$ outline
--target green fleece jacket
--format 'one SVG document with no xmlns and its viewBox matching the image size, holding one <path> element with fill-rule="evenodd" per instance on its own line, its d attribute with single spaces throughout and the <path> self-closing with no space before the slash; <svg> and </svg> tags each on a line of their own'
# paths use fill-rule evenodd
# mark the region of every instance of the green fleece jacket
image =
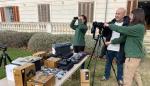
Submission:
<svg viewBox="0 0 150 86">
<path fill-rule="evenodd" d="M 85 46 L 85 35 L 87 31 L 87 25 L 86 25 L 82 22 L 80 21 L 82 20 L 78 20 L 78 25 L 75 25 L 76 19 L 73 19 L 70 25 L 70 26 L 74 31 L 75 29 L 75 34 L 73 38 L 73 46 Z"/>
<path fill-rule="evenodd" d="M 127 27 L 128 26 L 119 26 L 112 24 L 109 25 L 109 26 L 111 30 L 124 34 L 127 36 L 126 39 L 125 46 L 124 51 L 125 49 L 125 56 L 128 58 L 142 58 L 144 57 L 144 53 L 143 42 L 145 30 L 144 28 L 145 28 L 143 24 L 132 25 L 131 27 L 131 25 Z"/>
</svg>

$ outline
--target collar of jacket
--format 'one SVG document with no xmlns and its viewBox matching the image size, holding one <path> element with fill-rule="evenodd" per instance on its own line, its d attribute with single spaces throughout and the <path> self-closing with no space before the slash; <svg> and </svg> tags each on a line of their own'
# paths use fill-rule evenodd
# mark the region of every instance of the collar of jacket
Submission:
<svg viewBox="0 0 150 86">
<path fill-rule="evenodd" d="M 130 18 L 128 16 L 124 16 L 123 21 L 123 26 L 128 26 L 130 22 Z M 109 22 L 109 24 L 114 24 L 116 21 L 115 17 L 114 19 Z"/>
</svg>

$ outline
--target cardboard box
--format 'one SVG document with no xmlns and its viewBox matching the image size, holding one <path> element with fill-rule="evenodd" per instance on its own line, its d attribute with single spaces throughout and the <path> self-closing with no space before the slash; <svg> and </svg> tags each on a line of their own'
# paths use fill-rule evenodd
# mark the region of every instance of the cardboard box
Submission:
<svg viewBox="0 0 150 86">
<path fill-rule="evenodd" d="M 47 75 L 40 73 L 37 74 L 37 75 L 32 78 L 28 81 L 27 82 L 27 86 L 54 86 L 55 84 L 55 76 L 53 74 Z"/>
<path fill-rule="evenodd" d="M 49 54 L 45 51 L 40 51 L 33 54 L 33 56 L 36 56 L 44 58 L 42 59 L 47 59 L 48 55 Z"/>
<path fill-rule="evenodd" d="M 58 64 L 58 61 L 60 61 L 60 58 L 51 57 L 49 58 L 48 59 L 44 61 L 44 66 L 52 68 L 57 68 Z"/>
<path fill-rule="evenodd" d="M 81 83 L 90 83 L 90 71 L 87 69 L 81 69 L 80 72 L 80 79 Z"/>
<path fill-rule="evenodd" d="M 14 70 L 14 74 L 15 86 L 27 86 L 27 83 L 26 83 L 31 77 L 35 76 L 35 65 L 32 63 L 27 63 L 27 64 L 20 66 L 19 66 L 15 68 L 14 68 L 13 72 Z"/>
<path fill-rule="evenodd" d="M 79 85 L 84 86 L 90 86 L 90 83 L 85 82 L 81 82 L 81 84 Z"/>
</svg>

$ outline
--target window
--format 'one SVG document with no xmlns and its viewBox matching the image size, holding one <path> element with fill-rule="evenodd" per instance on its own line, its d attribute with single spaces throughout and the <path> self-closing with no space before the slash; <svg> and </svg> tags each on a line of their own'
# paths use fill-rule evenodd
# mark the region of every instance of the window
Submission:
<svg viewBox="0 0 150 86">
<path fill-rule="evenodd" d="M 138 0 L 134 0 L 133 3 L 133 8 L 131 9 L 136 9 L 138 6 Z"/>
<path fill-rule="evenodd" d="M 131 7 L 131 1 L 128 1 L 127 6 L 127 15 L 129 16 L 130 15 Z"/>
<path fill-rule="evenodd" d="M 14 19 L 13 11 L 13 7 L 6 7 L 5 9 L 5 13 L 7 17 L 5 17 L 6 21 L 8 22 L 12 22 L 16 19 Z"/>
<path fill-rule="evenodd" d="M 50 22 L 50 8 L 49 4 L 39 4 L 38 7 L 38 12 L 39 22 Z"/>
<path fill-rule="evenodd" d="M 135 0 L 131 1 L 133 0 L 128 0 L 127 5 L 127 15 L 129 15 L 130 14 L 132 10 L 136 9 L 138 6 L 138 0 Z"/>
<path fill-rule="evenodd" d="M 12 12 L 13 16 L 12 15 L 13 18 L 14 23 L 15 22 L 19 22 L 20 21 L 19 12 L 19 7 L 17 6 L 13 6 L 12 8 Z"/>
<path fill-rule="evenodd" d="M 19 22 L 20 21 L 19 14 L 19 10 L 18 6 L 13 6 L 9 7 L 0 7 L 0 12 L 2 20 L 2 22 Z"/>
<path fill-rule="evenodd" d="M 87 15 L 87 20 L 88 22 L 92 22 L 93 20 L 94 6 L 94 2 L 79 2 L 78 7 L 78 15 L 82 15 L 83 13 L 86 17 Z"/>
</svg>

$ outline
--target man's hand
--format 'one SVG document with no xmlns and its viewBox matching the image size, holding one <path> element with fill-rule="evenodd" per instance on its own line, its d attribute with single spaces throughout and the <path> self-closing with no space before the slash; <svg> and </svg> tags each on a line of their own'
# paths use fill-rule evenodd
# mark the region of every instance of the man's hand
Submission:
<svg viewBox="0 0 150 86">
<path fill-rule="evenodd" d="M 104 23 L 104 27 L 109 27 L 109 24 L 108 23 Z"/>
<path fill-rule="evenodd" d="M 109 44 L 111 44 L 110 40 L 109 42 L 105 42 L 105 43 L 108 47 Z"/>
</svg>

